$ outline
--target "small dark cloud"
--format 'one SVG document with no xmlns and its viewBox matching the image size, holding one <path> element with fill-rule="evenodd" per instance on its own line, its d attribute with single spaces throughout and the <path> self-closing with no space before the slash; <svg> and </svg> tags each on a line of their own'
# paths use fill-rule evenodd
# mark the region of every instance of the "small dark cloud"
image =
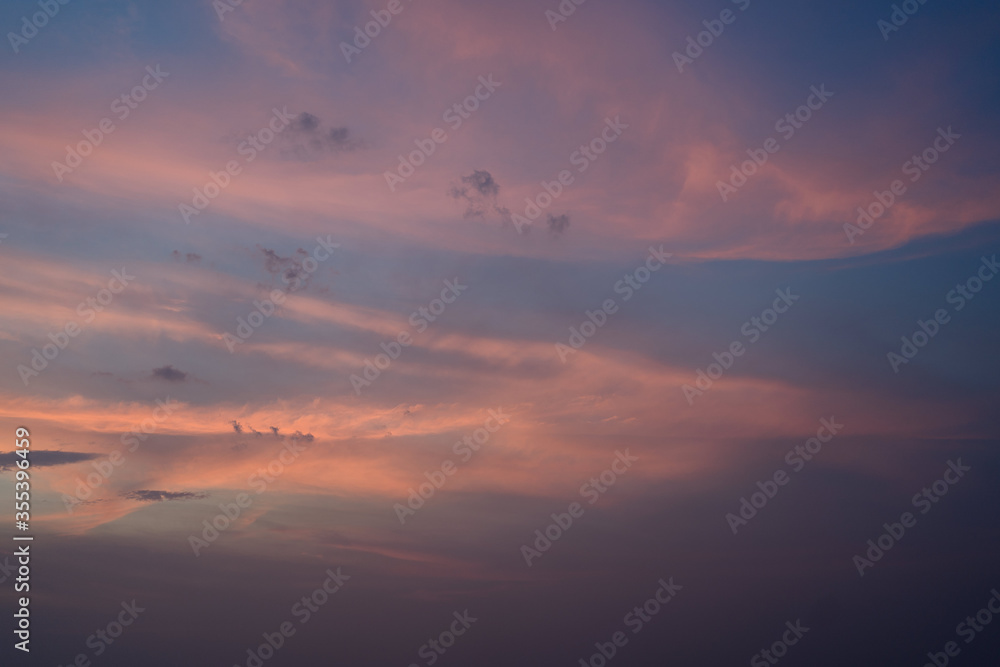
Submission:
<svg viewBox="0 0 1000 667">
<path fill-rule="evenodd" d="M 319 118 L 316 116 L 307 112 L 301 112 L 298 117 L 293 120 L 288 129 L 293 132 L 304 132 L 308 133 L 315 132 L 319 127 Z"/>
<path fill-rule="evenodd" d="M 257 248 L 263 253 L 265 260 L 265 269 L 270 273 L 277 273 L 281 271 L 282 267 L 289 258 L 283 258 L 276 253 L 275 251 L 258 245 Z"/>
<path fill-rule="evenodd" d="M 465 218 L 483 218 L 489 213 L 496 213 L 505 219 L 509 219 L 509 211 L 504 207 L 498 206 L 497 199 L 501 188 L 490 172 L 483 170 L 474 170 L 471 174 L 461 177 L 460 184 L 452 186 L 448 193 L 451 198 L 466 202 Z"/>
<path fill-rule="evenodd" d="M 185 380 L 188 374 L 179 370 L 169 364 L 162 367 L 153 369 L 152 373 L 153 377 L 171 382 L 180 382 Z"/>
<path fill-rule="evenodd" d="M 553 236 L 559 236 L 570 226 L 570 217 L 566 214 L 555 216 L 548 213 L 547 220 L 548 229 Z"/>
<path fill-rule="evenodd" d="M 176 261 L 182 261 L 186 263 L 198 263 L 202 258 L 201 254 L 193 253 L 182 253 L 176 250 L 172 251 L 172 258 Z"/>
<path fill-rule="evenodd" d="M 155 490 L 138 490 L 122 494 L 123 498 L 143 502 L 161 502 L 168 501 L 198 499 L 208 496 L 204 493 L 182 492 L 175 492 Z"/>
<path fill-rule="evenodd" d="M 283 257 L 273 250 L 259 245 L 257 247 L 264 257 L 264 267 L 267 272 L 275 276 L 282 276 L 284 285 L 288 285 L 287 292 L 306 288 L 313 274 L 303 268 L 303 261 L 309 257 L 308 252 L 302 248 L 298 248 L 291 256 Z"/>
<path fill-rule="evenodd" d="M 48 450 L 32 450 L 29 455 L 31 467 L 47 467 L 74 463 L 91 460 L 98 458 L 97 454 Z M 23 460 L 17 453 L 13 452 L 0 453 L 0 470 L 8 470 L 16 467 L 17 461 Z"/>
<path fill-rule="evenodd" d="M 490 173 L 484 170 L 474 170 L 472 174 L 462 178 L 462 182 L 467 186 L 472 188 L 482 196 L 495 198 L 499 193 L 499 186 Z"/>
<path fill-rule="evenodd" d="M 465 219 L 478 218 L 484 219 L 493 215 L 499 217 L 505 227 L 513 224 L 513 214 L 509 208 L 499 203 L 500 186 L 491 173 L 485 170 L 474 170 L 473 172 L 460 178 L 460 183 L 451 187 L 447 194 L 453 199 L 465 202 L 466 207 L 464 214 Z M 546 222 L 549 233 L 554 237 L 560 236 L 570 227 L 570 218 L 568 214 L 554 215 L 548 213 Z M 521 232 L 526 234 L 530 233 L 532 226 L 528 225 Z"/>
<path fill-rule="evenodd" d="M 235 433 L 239 434 L 243 434 L 248 430 L 250 434 L 252 434 L 257 437 L 260 437 L 264 434 L 248 424 L 246 426 L 235 420 L 231 420 L 231 424 Z M 273 433 L 277 434 L 277 429 L 274 427 L 270 427 Z"/>
<path fill-rule="evenodd" d="M 317 115 L 302 111 L 279 136 L 282 145 L 280 152 L 283 157 L 305 161 L 312 161 L 328 154 L 337 154 L 357 150 L 363 146 L 362 142 L 351 137 L 349 129 L 345 126 L 332 127 L 325 125 Z"/>
<path fill-rule="evenodd" d="M 292 434 L 284 436 L 280 434 L 280 427 L 274 426 L 269 426 L 268 428 L 274 437 L 278 438 L 285 437 L 291 440 L 301 440 L 311 442 L 316 438 L 310 433 L 305 434 L 297 430 Z M 234 419 L 230 422 L 236 434 L 242 434 L 248 432 L 256 437 L 262 437 L 264 434 L 248 424 L 244 425 Z"/>
</svg>

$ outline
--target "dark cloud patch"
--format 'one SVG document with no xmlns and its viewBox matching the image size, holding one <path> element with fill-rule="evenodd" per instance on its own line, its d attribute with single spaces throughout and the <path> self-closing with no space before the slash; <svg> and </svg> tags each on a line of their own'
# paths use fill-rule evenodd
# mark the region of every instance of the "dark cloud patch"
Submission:
<svg viewBox="0 0 1000 667">
<path fill-rule="evenodd" d="M 48 450 L 32 450 L 30 454 L 31 467 L 47 467 L 74 463 L 91 460 L 98 458 L 97 454 Z M 14 468 L 21 458 L 17 453 L 13 452 L 0 453 L 0 471 Z"/>
<path fill-rule="evenodd" d="M 281 428 L 276 426 L 269 426 L 268 429 L 275 438 L 286 438 L 290 440 L 300 440 L 308 442 L 312 442 L 315 438 L 311 433 L 303 433 L 297 430 L 292 434 L 284 436 L 280 434 Z M 257 430 L 249 424 L 244 425 L 235 419 L 230 422 L 235 433 L 240 434 L 248 433 L 261 438 L 265 433 Z"/>
<path fill-rule="evenodd" d="M 564 214 L 557 216 L 548 213 L 547 219 L 547 223 L 549 231 L 553 236 L 559 236 L 570 226 L 570 219 L 568 215 Z"/>
<path fill-rule="evenodd" d="M 162 379 L 171 382 L 180 382 L 185 380 L 188 374 L 175 368 L 170 364 L 169 364 L 162 367 L 153 369 L 152 374 L 154 378 Z"/>
<path fill-rule="evenodd" d="M 488 214 L 495 213 L 505 220 L 509 220 L 509 211 L 504 207 L 499 206 L 497 200 L 501 188 L 490 172 L 483 170 L 474 170 L 471 174 L 461 177 L 459 184 L 452 186 L 447 194 L 452 198 L 466 203 L 465 218 L 485 218 Z"/>
<path fill-rule="evenodd" d="M 235 444 L 230 447 L 233 451 L 242 451 L 248 448 L 248 438 L 240 436 L 248 435 L 252 435 L 256 438 L 260 438 L 264 436 L 266 432 L 257 431 L 250 423 L 245 425 L 233 419 L 231 422 L 234 431 L 237 435 Z M 274 438 L 287 442 L 294 442 L 298 441 L 309 442 L 313 442 L 316 438 L 310 433 L 303 433 L 297 430 L 293 433 L 289 434 L 281 434 L 281 428 L 276 426 L 269 426 L 268 429 Z"/>
<path fill-rule="evenodd" d="M 315 160 L 325 155 L 350 152 L 362 148 L 362 143 L 350 136 L 350 130 L 345 126 L 333 127 L 325 125 L 316 115 L 302 111 L 279 136 L 281 143 L 280 152 L 283 158 L 305 161 Z"/>
<path fill-rule="evenodd" d="M 308 251 L 298 248 L 291 256 L 283 257 L 273 250 L 259 245 L 257 247 L 264 257 L 264 267 L 267 272 L 275 276 L 281 276 L 284 284 L 289 286 L 286 291 L 296 291 L 307 287 L 312 274 L 303 268 L 303 261 L 309 257 Z"/>
<path fill-rule="evenodd" d="M 460 182 L 452 186 L 447 193 L 451 198 L 465 203 L 464 217 L 468 219 L 475 218 L 485 219 L 494 215 L 500 218 L 504 226 L 514 225 L 513 214 L 509 208 L 499 203 L 500 186 L 491 173 L 485 170 L 474 170 L 473 172 L 460 178 Z M 571 223 L 569 214 L 554 215 L 548 213 L 545 224 L 551 236 L 558 237 L 565 233 Z M 518 231 L 525 234 L 531 233 L 532 226 L 527 220 L 519 221 L 521 227 Z"/>
<path fill-rule="evenodd" d="M 499 193 L 499 185 L 488 171 L 482 170 L 474 170 L 472 174 L 462 178 L 463 184 L 473 189 L 482 196 L 495 198 Z"/>
<path fill-rule="evenodd" d="M 265 269 L 270 273 L 274 274 L 279 273 L 290 259 L 291 258 L 283 258 L 273 250 L 258 245 L 257 247 L 264 256 L 265 264 Z"/>
<path fill-rule="evenodd" d="M 155 490 L 137 490 L 131 492 L 122 494 L 123 498 L 143 502 L 158 502 L 197 499 L 207 497 L 206 493 L 180 492 L 175 492 Z"/>
<path fill-rule="evenodd" d="M 171 255 L 175 261 L 188 263 L 190 264 L 195 263 L 199 263 L 202 258 L 201 254 L 193 253 L 182 253 L 176 250 L 174 250 Z"/>
<path fill-rule="evenodd" d="M 257 430 L 252 426 L 248 424 L 244 425 L 235 420 L 231 420 L 231 424 L 235 433 L 240 434 L 248 433 L 253 435 L 256 437 L 260 437 L 264 435 L 263 433 Z M 268 427 L 276 437 L 278 432 L 278 427 Z"/>
<path fill-rule="evenodd" d="M 292 121 L 288 129 L 294 132 L 305 132 L 309 133 L 314 132 L 319 128 L 319 119 L 314 115 L 307 112 L 301 112 L 297 118 Z"/>
</svg>

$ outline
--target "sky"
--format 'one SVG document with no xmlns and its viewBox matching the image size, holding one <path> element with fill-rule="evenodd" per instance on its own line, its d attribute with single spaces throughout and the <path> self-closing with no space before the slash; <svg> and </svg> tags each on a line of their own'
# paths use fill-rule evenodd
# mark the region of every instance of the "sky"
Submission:
<svg viewBox="0 0 1000 667">
<path fill-rule="evenodd" d="M 788 0 L 460 2 L 449 0 L 201 0 L 153 1 L 11 0 L 0 7 L 0 156 L 0 497 L 4 497 L 0 588 L 7 619 L 30 592 L 30 653 L 4 629 L 3 665 L 485 665 L 928 665 L 993 666 L 1000 651 L 1000 588 L 997 311 L 1000 240 L 999 8 L 988 1 L 800 4 Z M 15 526 L 19 450 L 30 449 L 30 527 Z M 31 535 L 30 591 L 15 592 L 17 535 Z"/>
</svg>

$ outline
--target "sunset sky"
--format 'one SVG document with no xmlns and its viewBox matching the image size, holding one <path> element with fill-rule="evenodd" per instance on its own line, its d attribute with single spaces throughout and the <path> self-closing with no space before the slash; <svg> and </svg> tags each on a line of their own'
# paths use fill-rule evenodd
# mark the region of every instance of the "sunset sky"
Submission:
<svg viewBox="0 0 1000 667">
<path fill-rule="evenodd" d="M 31 655 L 15 650 L 6 627 L 2 665 L 70 665 L 82 653 L 95 665 L 242 665 L 285 620 L 296 629 L 263 665 L 595 665 L 617 630 L 626 633 L 607 665 L 751 665 L 797 621 L 810 628 L 781 664 L 920 666 L 955 640 L 961 667 L 997 664 L 1000 622 L 964 641 L 955 626 L 984 607 L 1000 582 L 997 307 L 1000 297 L 1000 132 L 1000 8 L 989 2 L 828 3 L 753 0 L 661 1 L 243 0 L 9 1 L 0 6 L 0 115 L 0 426 L 0 486 L 6 535 L 14 535 L 15 428 L 31 431 Z M 917 523 L 869 569 L 857 561 L 907 511 Z M 626 614 L 657 594 L 661 580 L 684 587 L 636 632 Z M 339 570 L 350 579 L 304 622 L 292 609 Z M 144 610 L 114 643 L 87 642 L 134 600 Z M 10 539 L 0 549 L 4 617 L 15 607 Z M 466 612 L 477 619 L 445 652 L 426 648 Z M 553 514 L 573 520 L 542 550 Z M 774 496 L 736 520 L 754 493 Z M 919 500 L 941 478 L 948 494 Z"/>
</svg>

